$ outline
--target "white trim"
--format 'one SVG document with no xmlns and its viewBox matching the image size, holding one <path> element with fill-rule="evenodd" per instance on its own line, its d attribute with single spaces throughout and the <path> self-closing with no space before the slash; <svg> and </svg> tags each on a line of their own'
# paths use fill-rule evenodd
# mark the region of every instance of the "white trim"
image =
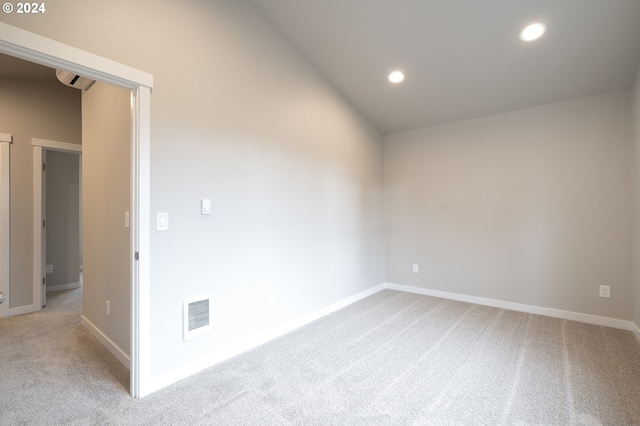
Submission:
<svg viewBox="0 0 640 426">
<path fill-rule="evenodd" d="M 31 138 L 32 146 L 37 146 L 53 150 L 67 152 L 78 153 L 82 153 L 82 145 L 63 142 L 49 140 L 36 138 Z"/>
<path fill-rule="evenodd" d="M 0 136 L 0 291 L 4 293 L 6 298 L 5 302 L 0 307 L 0 317 L 5 317 L 10 315 L 10 146 L 12 142 L 12 135 L 2 133 Z"/>
<path fill-rule="evenodd" d="M 386 283 L 386 288 L 406 292 L 476 304 L 516 311 L 535 314 L 587 323 L 627 330 L 632 330 L 632 322 L 613 318 L 603 317 L 587 314 L 523 304 L 479 297 L 428 289 L 390 283 Z"/>
<path fill-rule="evenodd" d="M 34 240 L 33 247 L 33 302 L 34 306 L 42 306 L 44 297 L 41 291 L 42 277 L 46 276 L 42 268 L 45 262 L 43 254 L 44 249 L 42 232 L 43 210 L 43 205 L 42 201 L 45 188 L 43 188 L 43 175 L 42 164 L 45 159 L 45 151 L 50 150 L 82 155 L 82 145 L 44 139 L 32 138 L 31 142 L 34 149 L 33 180 L 34 185 L 33 194 L 33 236 Z M 45 287 L 45 293 L 60 290 L 50 290 L 49 287 Z"/>
<path fill-rule="evenodd" d="M 79 282 L 75 282 L 77 283 L 59 284 L 61 285 L 49 286 L 47 284 L 46 291 L 48 293 L 49 293 L 66 290 L 71 290 L 76 289 L 81 287 L 81 283 Z"/>
<path fill-rule="evenodd" d="M 79 185 L 78 189 L 79 205 L 79 219 L 78 224 L 79 246 L 79 252 L 80 260 L 83 260 L 83 252 L 84 246 L 83 235 L 83 216 L 84 212 L 82 207 L 83 201 L 83 178 L 82 165 L 83 157 L 81 152 L 78 156 L 78 166 L 79 170 L 78 179 Z M 79 263 L 79 273 L 82 274 L 83 270 L 83 265 Z M 83 276 L 80 276 L 81 281 Z"/>
<path fill-rule="evenodd" d="M 130 359 L 122 349 L 111 340 L 101 331 L 89 320 L 82 314 L 80 323 L 106 347 L 126 368 L 130 369 Z"/>
<path fill-rule="evenodd" d="M 37 306 L 39 305 L 35 305 L 31 304 L 33 305 L 28 305 L 12 308 L 9 309 L 9 316 L 19 315 L 31 313 L 35 312 L 41 309 L 42 308 Z"/>
<path fill-rule="evenodd" d="M 82 76 L 122 87 L 133 88 L 137 86 L 153 87 L 153 76 L 147 73 L 93 54 L 38 35 L 4 23 L 0 21 L 0 52 L 32 62 L 82 75 Z"/>
<path fill-rule="evenodd" d="M 131 211 L 130 215 L 132 264 L 131 269 L 131 360 L 132 364 L 130 381 L 132 396 L 141 398 L 151 393 L 151 315 L 150 311 L 151 301 L 150 291 L 151 273 L 150 253 L 151 249 L 151 213 L 150 190 L 151 182 L 150 163 L 151 141 L 150 114 L 151 92 L 149 88 L 141 86 L 132 91 L 132 140 L 131 153 L 132 168 L 131 179 Z M 139 253 L 139 260 L 135 260 L 135 253 Z"/>
<path fill-rule="evenodd" d="M 44 276 L 43 265 L 44 260 L 42 254 L 43 247 L 42 234 L 42 223 L 43 219 L 42 214 L 42 167 L 44 152 L 42 146 L 34 146 L 33 161 L 33 265 L 32 288 L 32 303 L 38 310 L 42 309 L 42 277 Z"/>
<path fill-rule="evenodd" d="M 152 392 L 163 388 L 190 376 L 196 373 L 247 351 L 285 334 L 290 332 L 373 294 L 385 289 L 385 283 L 374 287 L 342 300 L 331 305 L 296 319 L 252 337 L 243 340 L 221 350 L 199 359 L 179 368 L 153 378 L 151 382 L 150 392 Z"/>
<path fill-rule="evenodd" d="M 131 292 L 132 296 L 131 305 L 131 357 L 133 361 L 131 370 L 130 391 L 133 397 L 142 397 L 149 393 L 146 389 L 150 380 L 150 175 L 150 95 L 153 84 L 153 75 L 118 63 L 4 23 L 0 22 L 0 53 L 16 57 L 50 67 L 80 74 L 86 77 L 132 90 L 135 100 L 131 105 L 132 123 L 132 152 L 137 154 L 132 160 L 132 198 L 135 202 L 132 206 L 132 240 L 141 256 L 138 263 L 131 257 Z"/>
</svg>

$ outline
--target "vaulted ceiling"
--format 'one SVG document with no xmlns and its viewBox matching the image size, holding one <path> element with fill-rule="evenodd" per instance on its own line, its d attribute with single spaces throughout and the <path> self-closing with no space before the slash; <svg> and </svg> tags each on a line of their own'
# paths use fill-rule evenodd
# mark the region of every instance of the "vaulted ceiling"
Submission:
<svg viewBox="0 0 640 426">
<path fill-rule="evenodd" d="M 640 60 L 640 0 L 250 0 L 300 51 L 324 73 L 328 78 L 382 133 L 387 134 L 630 88 Z M 538 40 L 526 43 L 519 39 L 519 33 L 526 25 L 538 21 L 547 25 L 547 33 Z M 400 68 L 406 76 L 404 82 L 393 86 L 387 79 L 387 73 Z"/>
<path fill-rule="evenodd" d="M 640 0 L 249 0 L 287 38 L 384 134 L 388 134 L 577 98 L 629 89 L 640 61 Z M 54 70 L 3 55 L 0 61 L 0 76 L 55 79 Z M 542 38 L 526 44 L 517 37 L 524 26 L 533 22 L 543 22 L 548 30 Z M 407 77 L 402 83 L 394 85 L 387 80 L 388 72 L 401 69 Z"/>
</svg>

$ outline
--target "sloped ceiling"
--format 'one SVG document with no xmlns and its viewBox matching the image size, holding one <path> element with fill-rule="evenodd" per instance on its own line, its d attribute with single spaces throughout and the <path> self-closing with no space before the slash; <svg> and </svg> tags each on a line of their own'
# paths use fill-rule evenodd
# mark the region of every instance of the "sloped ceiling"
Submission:
<svg viewBox="0 0 640 426">
<path fill-rule="evenodd" d="M 382 133 L 387 134 L 630 88 L 640 60 L 640 1 L 636 0 L 250 0 L 305 56 L 319 68 Z M 541 39 L 526 44 L 517 37 L 524 26 L 536 21 L 544 22 L 549 30 Z M 387 74 L 394 69 L 402 69 L 407 77 L 403 83 L 394 86 L 386 80 Z"/>
</svg>

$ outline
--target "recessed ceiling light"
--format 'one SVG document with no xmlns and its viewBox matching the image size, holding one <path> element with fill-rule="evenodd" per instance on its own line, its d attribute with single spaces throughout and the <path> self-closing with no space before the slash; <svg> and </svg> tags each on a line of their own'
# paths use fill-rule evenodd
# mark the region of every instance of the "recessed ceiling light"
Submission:
<svg viewBox="0 0 640 426">
<path fill-rule="evenodd" d="M 534 23 L 526 27 L 521 31 L 519 36 L 521 40 L 526 41 L 531 41 L 537 39 L 543 35 L 546 31 L 546 26 L 541 23 Z"/>
<path fill-rule="evenodd" d="M 389 81 L 393 83 L 399 83 L 403 81 L 405 77 L 403 73 L 400 71 L 394 71 L 390 73 L 388 77 Z"/>
</svg>

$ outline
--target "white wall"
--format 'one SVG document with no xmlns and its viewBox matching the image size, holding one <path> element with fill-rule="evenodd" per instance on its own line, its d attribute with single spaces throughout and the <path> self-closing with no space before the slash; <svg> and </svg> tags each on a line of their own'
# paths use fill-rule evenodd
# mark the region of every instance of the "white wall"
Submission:
<svg viewBox="0 0 640 426">
<path fill-rule="evenodd" d="M 10 251 L 11 255 L 10 268 L 10 308 L 32 305 L 33 298 L 33 149 L 30 138 L 39 138 L 77 144 L 81 144 L 80 94 L 78 90 L 67 87 L 56 81 L 1 78 L 0 83 L 0 132 L 12 134 L 15 138 L 11 148 L 11 195 L 10 230 L 11 234 Z"/>
<path fill-rule="evenodd" d="M 387 136 L 385 140 L 385 196 L 387 231 L 387 282 L 627 320 L 632 318 L 631 237 L 631 140 L 630 92 L 617 92 Z M 611 299 L 598 298 L 600 284 L 611 285 Z M 420 274 L 411 273 L 414 262 L 420 266 Z"/>
<path fill-rule="evenodd" d="M 633 304 L 634 310 L 633 319 L 637 327 L 640 329 L 640 65 L 637 70 L 632 89 L 632 113 L 633 135 L 633 155 L 632 159 L 633 163 L 633 223 L 633 284 L 634 288 L 633 297 Z"/>
<path fill-rule="evenodd" d="M 65 288 L 60 286 L 79 283 L 80 247 L 80 193 L 79 170 L 80 156 L 77 154 L 47 150 L 46 155 L 46 252 L 46 265 L 53 265 L 53 273 L 47 273 L 47 292 Z"/>
<path fill-rule="evenodd" d="M 82 127 L 83 149 L 82 159 L 83 247 L 83 316 L 118 347 L 124 355 L 130 356 L 130 229 L 125 228 L 125 212 L 130 210 L 130 172 L 131 132 L 130 91 L 98 82 L 87 91 L 82 93 Z M 110 316 L 106 310 L 107 299 L 110 303 Z"/>
<path fill-rule="evenodd" d="M 151 210 L 170 213 L 170 231 L 152 233 L 151 272 L 152 376 L 171 371 L 232 344 L 384 282 L 384 244 L 382 152 L 382 136 L 347 102 L 343 96 L 246 1 L 113 1 L 96 6 L 71 0 L 60 0 L 36 21 L 13 14 L 0 16 L 3 21 L 154 74 L 151 132 Z M 184 343 L 181 331 L 182 300 L 207 293 L 213 296 L 213 333 Z M 198 210 L 201 197 L 213 200 L 213 215 L 201 216 Z M 279 304 L 275 310 L 268 309 L 268 296 L 276 292 Z"/>
</svg>

